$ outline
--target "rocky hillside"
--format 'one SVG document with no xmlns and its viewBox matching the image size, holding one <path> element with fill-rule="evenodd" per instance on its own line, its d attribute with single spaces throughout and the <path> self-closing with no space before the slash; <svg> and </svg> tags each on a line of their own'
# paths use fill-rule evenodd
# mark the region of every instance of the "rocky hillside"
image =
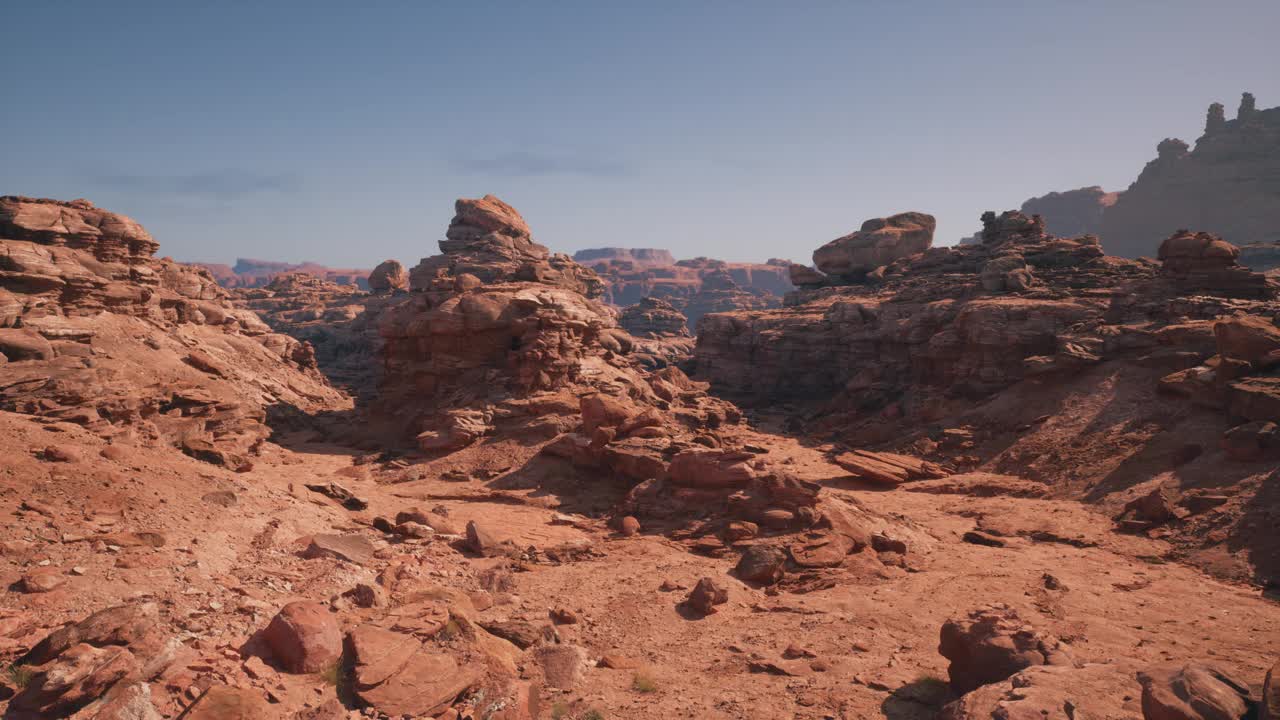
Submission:
<svg viewBox="0 0 1280 720">
<path fill-rule="evenodd" d="M 717 314 L 704 318 L 695 353 L 696 377 L 709 380 L 717 391 L 764 412 L 783 404 L 790 428 L 852 445 L 914 452 L 958 468 L 1012 474 L 1032 481 L 1037 493 L 1090 500 L 1116 511 L 1137 496 L 1155 492 L 1169 504 L 1171 515 L 1149 519 L 1165 534 L 1187 538 L 1186 555 L 1229 576 L 1271 582 L 1280 577 L 1276 534 L 1259 529 L 1273 511 L 1270 473 L 1275 469 L 1274 424 L 1280 420 L 1280 309 L 1275 281 L 1237 265 L 1238 249 L 1209 234 L 1180 233 L 1161 244 L 1158 263 L 1107 257 L 1095 237 L 1057 238 L 1020 212 L 985 215 L 982 244 L 919 251 L 906 221 L 874 221 L 895 231 L 876 230 L 814 253 L 833 275 L 795 278 L 802 286 L 781 310 Z M 833 273 L 857 269 L 861 279 Z M 1217 528 L 1205 545 L 1205 528 Z"/>
<path fill-rule="evenodd" d="M 103 438 L 175 446 L 191 456 L 234 467 L 250 467 L 256 446 L 269 434 L 268 415 L 284 406 L 307 412 L 343 406 L 344 401 L 317 370 L 311 345 L 272 331 L 255 314 L 236 308 L 207 272 L 153 256 L 159 246 L 142 227 L 129 218 L 96 208 L 86 201 L 65 202 L 8 196 L 0 198 L 0 387 L 0 408 L 55 422 L 81 425 Z"/>
</svg>

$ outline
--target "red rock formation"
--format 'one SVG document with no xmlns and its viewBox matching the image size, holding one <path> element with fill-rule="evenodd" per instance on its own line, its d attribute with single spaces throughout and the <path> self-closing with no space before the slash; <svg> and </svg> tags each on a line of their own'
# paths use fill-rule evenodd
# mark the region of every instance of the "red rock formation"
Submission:
<svg viewBox="0 0 1280 720">
<path fill-rule="evenodd" d="M 915 212 L 905 212 L 885 218 L 866 220 L 858 231 L 831 241 L 813 252 L 814 264 L 819 271 L 842 282 L 857 282 L 877 268 L 888 265 L 894 261 L 923 252 L 931 247 L 936 221 L 931 215 Z"/>
<path fill-rule="evenodd" d="M 270 432 L 263 421 L 269 404 L 287 404 L 305 408 L 339 405 L 340 399 L 317 372 L 311 347 L 285 335 L 274 334 L 254 313 L 235 308 L 207 272 L 151 256 L 159 245 L 136 222 L 79 200 L 71 203 L 4 196 L 0 205 L 0 359 L 0 408 L 83 424 L 104 436 L 137 433 L 152 441 L 174 443 L 194 457 L 239 467 L 247 465 L 246 455 Z"/>
<path fill-rule="evenodd" d="M 1220 435 L 1247 420 L 1262 423 L 1280 421 L 1280 390 L 1266 333 L 1236 344 L 1262 347 L 1244 359 L 1221 343 L 1239 336 L 1234 327 L 1272 327 L 1280 315 L 1279 284 L 1235 264 L 1236 249 L 1208 234 L 1178 234 L 1166 241 L 1163 265 L 1104 256 L 1096 237 L 1058 238 L 1046 233 L 1041 220 L 1012 212 L 985 215 L 981 244 L 934 249 L 887 265 L 875 283 L 796 290 L 783 310 L 719 313 L 703 317 L 694 354 L 693 375 L 750 408 L 795 404 L 793 426 L 858 446 L 881 444 L 888 449 L 926 449 L 948 462 L 982 464 L 986 457 L 948 450 L 941 429 L 983 421 L 994 438 L 1019 426 L 1034 427 L 1039 414 L 1058 412 L 1044 403 L 1057 387 L 1094 383 L 1116 372 L 1144 378 L 1125 381 L 1140 388 L 1138 405 L 1173 402 L 1168 412 L 1192 412 L 1169 397 L 1186 397 L 1198 406 L 1219 408 L 1203 422 L 1222 426 L 1215 434 L 1181 440 L 1186 447 L 1218 446 Z M 1044 449 L 1014 451 L 1007 445 L 991 449 L 991 470 L 1060 481 L 1064 492 L 1084 492 L 1076 481 L 1109 454 L 1107 432 L 1081 426 L 1075 439 L 1093 450 L 1034 464 L 1022 456 L 1040 457 Z M 1228 444 L 1239 457 L 1258 458 L 1270 452 L 1270 430 L 1263 425 L 1232 433 Z M 1213 324 L 1232 314 L 1248 314 L 1259 320 L 1223 325 L 1222 342 L 1215 342 Z M 1131 498 L 1114 489 L 1095 498 L 1120 506 Z M 1138 483 L 1150 477 L 1134 470 L 1128 481 Z M 1004 442 L 1018 446 L 1016 434 Z"/>
<path fill-rule="evenodd" d="M 1207 230 L 1237 245 L 1276 241 L 1280 220 L 1280 203 L 1275 202 L 1280 186 L 1280 108 L 1257 110 L 1251 94 L 1245 93 L 1235 120 L 1226 120 L 1220 103 L 1211 107 L 1204 133 L 1191 151 L 1181 140 L 1168 139 L 1160 143 L 1157 158 L 1149 163 L 1136 180 L 1104 214 L 1099 232 L 1108 253 L 1127 257 L 1150 256 L 1156 252 L 1159 240 L 1183 227 Z"/>
</svg>

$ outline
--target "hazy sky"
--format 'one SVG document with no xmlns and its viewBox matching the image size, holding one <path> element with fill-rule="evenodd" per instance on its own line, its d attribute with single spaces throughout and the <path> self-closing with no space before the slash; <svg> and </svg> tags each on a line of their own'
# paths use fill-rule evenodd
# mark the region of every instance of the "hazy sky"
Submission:
<svg viewBox="0 0 1280 720">
<path fill-rule="evenodd" d="M 807 259 L 817 245 L 854 229 L 867 218 L 915 208 L 939 216 L 937 243 L 946 245 L 975 230 L 982 210 L 1014 208 L 1030 195 L 1094 184 L 1120 190 L 1133 180 L 1163 137 L 1197 138 L 1208 103 L 1221 100 L 1232 118 L 1242 90 L 1253 91 L 1261 108 L 1280 105 L 1280 0 L 1023 0 L 1016 2 L 592 2 L 72 2 L 45 0 L 5 4 L 1 53 L 4 95 L 0 108 L 0 193 L 82 198 L 135 217 L 179 260 L 230 261 L 239 256 L 368 267 L 389 256 L 411 263 L 437 251 L 457 197 L 495 193 L 525 214 L 537 240 L 560 252 L 607 245 L 666 247 L 681 257 L 708 255 L 737 260 Z"/>
</svg>

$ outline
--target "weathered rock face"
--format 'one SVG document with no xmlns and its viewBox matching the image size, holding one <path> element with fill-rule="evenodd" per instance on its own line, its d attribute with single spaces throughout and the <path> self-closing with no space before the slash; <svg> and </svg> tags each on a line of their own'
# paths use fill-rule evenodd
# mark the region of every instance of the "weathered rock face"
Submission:
<svg viewBox="0 0 1280 720">
<path fill-rule="evenodd" d="M 0 351 L 8 361 L 0 364 L 0 408 L 79 423 L 107 436 L 136 432 L 149 441 L 176 444 L 190 455 L 243 468 L 246 454 L 267 435 L 265 408 L 278 402 L 304 408 L 339 405 L 342 401 L 317 372 L 310 345 L 273 332 L 251 311 L 235 308 L 207 272 L 151 256 L 157 245 L 136 222 L 86 203 L 0 197 Z"/>
<path fill-rule="evenodd" d="M 555 420 L 556 408 L 577 415 L 577 394 L 601 392 L 634 399 L 647 406 L 661 402 L 630 356 L 637 342 L 617 326 L 612 312 L 595 299 L 602 288 L 594 273 L 563 256 L 552 256 L 532 239 L 520 214 L 494 197 L 480 200 L 460 200 L 441 255 L 424 259 L 413 272 L 413 292 L 378 315 L 386 369 L 380 406 L 393 415 L 414 415 L 420 443 L 433 450 L 457 449 L 492 431 L 494 422 L 537 424 L 553 434 L 576 423 L 576 419 Z"/>
<path fill-rule="evenodd" d="M 1149 256 L 1157 250 L 1157 241 L 1182 228 L 1199 228 L 1220 236 L 1237 245 L 1277 241 L 1280 224 L 1280 205 L 1274 200 L 1280 192 L 1280 108 L 1258 110 L 1247 93 L 1236 119 L 1227 121 L 1218 104 L 1192 151 L 1183 141 L 1167 140 L 1159 144 L 1158 157 L 1147 165 L 1134 183 L 1104 213 L 1100 233 L 1108 253 L 1128 257 Z"/>
<path fill-rule="evenodd" d="M 1222 447 L 1245 463 L 1273 456 L 1272 424 L 1280 420 L 1280 368 L 1271 338 L 1280 313 L 1276 281 L 1235 265 L 1234 249 L 1210 235 L 1184 234 L 1168 241 L 1163 265 L 1106 256 L 1095 237 L 1059 238 L 1045 232 L 1042 220 L 1015 212 L 985 214 L 980 243 L 931 250 L 887 265 L 867 284 L 805 288 L 792 293 L 781 311 L 711 313 L 701 321 L 691 374 L 746 407 L 769 413 L 782 406 L 793 429 L 849 445 L 917 454 L 958 466 L 990 463 L 989 470 L 1033 478 L 1063 493 L 1076 492 L 1109 505 L 1113 515 L 1138 494 L 1119 492 L 1152 477 L 1120 466 L 1137 448 L 1118 450 L 1108 425 L 1077 424 L 1071 437 L 1036 438 L 1038 424 L 1076 402 L 1056 393 L 1133 393 L 1126 410 L 1108 409 L 1141 425 L 1142 408 L 1159 406 L 1171 416 L 1196 415 L 1197 434 L 1179 439 L 1172 423 L 1152 428 L 1133 443 L 1159 442 L 1186 449 L 1168 462 L 1186 462 L 1204 449 Z M 990 442 L 984 455 L 955 445 L 944 429 L 979 425 Z M 1115 471 L 1128 479 L 1104 491 L 1089 492 L 1079 479 Z M 1167 523 L 1165 530 L 1194 544 L 1196 523 Z M 1068 441 L 1090 447 L 1089 453 L 1056 454 L 1044 449 Z M 1222 510 L 1232 523 L 1252 511 L 1247 504 Z M 1265 543 L 1244 523 L 1231 530 Z M 1197 504 L 1197 499 L 1173 496 L 1169 502 Z M 1251 496 L 1257 486 L 1249 483 L 1241 492 Z M 1253 572 L 1242 555 L 1241 573 Z"/>
<path fill-rule="evenodd" d="M 1022 204 L 1020 211 L 1027 216 L 1039 215 L 1044 219 L 1046 233 L 1061 237 L 1075 237 L 1083 235 L 1098 235 L 1102 224 L 1103 212 L 1117 201 L 1119 193 L 1104 191 L 1101 187 L 1093 186 L 1062 192 L 1051 192 L 1046 195 L 1029 199 Z"/>
<path fill-rule="evenodd" d="M 924 252 L 931 247 L 936 221 L 932 215 L 916 212 L 907 212 L 888 217 L 866 220 L 858 231 L 832 241 L 813 252 L 814 264 L 820 272 L 844 282 L 858 282 L 872 271 L 900 259 Z"/>
<path fill-rule="evenodd" d="M 771 312 L 713 314 L 704 318 L 695 353 L 695 372 L 738 398 L 779 401 L 839 397 L 832 404 L 874 413 L 896 403 L 899 412 L 932 412 L 943 396 L 970 397 L 989 395 L 1023 379 L 1072 368 L 1083 369 L 1122 349 L 1111 336 L 1127 322 L 1158 326 L 1176 322 L 1182 313 L 1211 318 L 1222 301 L 1205 300 L 1203 309 L 1169 308 L 1166 303 L 1187 293 L 1188 274 L 1169 269 L 1160 274 L 1152 264 L 1105 257 L 1095 237 L 1065 239 L 1046 234 L 1040 221 L 1017 212 L 983 215 L 982 244 L 936 249 L 887 266 L 879 285 L 823 288 L 792 293 L 786 309 Z M 1200 282 L 1221 296 L 1258 297 L 1276 292 L 1263 277 L 1230 265 L 1229 256 L 1215 266 L 1214 282 Z M 1204 254 L 1198 240 L 1193 254 Z"/>
<path fill-rule="evenodd" d="M 126 263 L 148 260 L 160 246 L 139 224 L 129 218 L 97 208 L 86 200 L 76 200 L 69 202 L 12 196 L 0 197 L 0 236 L 14 240 L 24 240 L 39 245 L 85 251 L 101 262 Z"/>
<path fill-rule="evenodd" d="M 382 308 L 398 301 L 391 290 L 372 293 L 361 292 L 355 285 L 335 283 L 307 273 L 291 272 L 277 275 L 266 285 L 256 288 L 240 288 L 231 291 L 231 300 L 235 305 L 252 311 L 262 318 L 272 330 L 302 341 L 312 349 L 317 367 L 329 381 L 362 398 L 370 398 L 380 377 L 381 365 L 378 356 L 381 340 L 377 332 L 376 319 Z"/>
</svg>

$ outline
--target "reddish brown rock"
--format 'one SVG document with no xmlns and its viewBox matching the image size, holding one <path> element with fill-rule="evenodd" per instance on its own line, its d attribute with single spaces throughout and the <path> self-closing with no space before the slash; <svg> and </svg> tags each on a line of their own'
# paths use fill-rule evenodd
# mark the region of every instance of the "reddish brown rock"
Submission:
<svg viewBox="0 0 1280 720">
<path fill-rule="evenodd" d="M 952 689 L 960 695 L 984 685 L 999 682 L 1031 666 L 1069 664 L 1070 660 L 1056 639 L 1036 630 L 1020 618 L 1016 612 L 1006 606 L 994 605 L 974 610 L 967 617 L 951 620 L 943 625 L 940 636 L 939 652 L 951 662 L 948 669 Z"/>
<path fill-rule="evenodd" d="M 684 604 L 694 612 L 703 615 L 707 615 L 716 612 L 716 606 L 726 603 L 728 599 L 728 592 L 726 588 L 715 580 L 708 577 L 703 577 L 697 583 L 686 599 Z"/>
<path fill-rule="evenodd" d="M 982 686 L 947 704 L 939 715 L 939 720 L 1070 720 L 1084 718 L 1135 718 L 1133 703 L 1125 700 L 1132 695 L 1132 680 L 1111 665 L 1095 664 L 1079 668 L 1064 666 L 1032 666 L 1007 679 Z"/>
<path fill-rule="evenodd" d="M 871 219 L 864 222 L 859 231 L 832 241 L 813 252 L 814 265 L 823 273 L 851 281 L 859 280 L 872 270 L 925 251 L 931 246 L 936 222 L 933 216 L 917 212 L 907 212 L 884 218 Z"/>
<path fill-rule="evenodd" d="M 208 442 L 213 451 L 193 453 L 202 459 L 245 457 L 271 432 L 266 426 L 266 408 L 281 402 L 302 409 L 337 408 L 343 401 L 307 360 L 302 342 L 273 332 L 253 313 L 234 307 L 209 273 L 152 256 L 158 245 L 136 222 L 83 201 L 66 202 L 9 196 L 0 198 L 0 353 L 7 359 L 0 368 L 0 409 L 73 422 L 105 436 L 123 432 L 140 433 L 164 443 Z M 35 371 L 48 381 L 34 384 L 23 379 Z"/>
<path fill-rule="evenodd" d="M 280 667 L 291 673 L 315 673 L 329 670 L 342 656 L 342 636 L 335 617 L 323 604 L 309 601 L 295 601 L 284 606 L 263 632 L 263 638 Z"/>
<path fill-rule="evenodd" d="M 777 583 L 784 575 L 787 556 L 781 549 L 766 545 L 755 545 L 746 549 L 740 558 L 735 570 L 738 577 L 743 580 L 767 585 Z"/>
<path fill-rule="evenodd" d="M 115 684 L 126 678 L 138 676 L 142 670 L 137 659 L 128 649 L 117 646 L 97 647 L 84 643 L 73 646 L 61 653 L 55 662 L 40 669 L 12 700 L 9 707 L 16 710 L 39 713 L 38 717 L 65 717 L 102 696 Z"/>
<path fill-rule="evenodd" d="M 1225 319 L 1214 323 L 1213 330 L 1218 352 L 1223 357 L 1242 360 L 1249 363 L 1253 368 L 1261 370 L 1273 365 L 1280 364 L 1280 328 L 1268 319 L 1255 316 L 1242 316 Z"/>
<path fill-rule="evenodd" d="M 473 666 L 460 666 L 449 654 L 425 646 L 411 636 L 364 624 L 349 634 L 354 666 L 353 688 L 360 700 L 382 714 L 390 716 L 433 716 L 450 706 L 456 697 L 479 681 L 479 674 Z"/>
<path fill-rule="evenodd" d="M 668 473 L 671 481 L 678 485 L 701 488 L 728 488 L 743 487 L 760 475 L 749 463 L 755 457 L 748 453 L 713 450 L 692 449 L 683 451 L 672 458 Z"/>
<path fill-rule="evenodd" d="M 369 276 L 368 282 L 370 291 L 377 293 L 385 293 L 397 290 L 407 290 L 409 286 L 409 274 L 402 264 L 395 260 L 386 260 L 376 266 Z"/>
<path fill-rule="evenodd" d="M 619 534 L 625 537 L 633 536 L 639 533 L 641 525 L 635 517 L 629 516 L 623 516 L 618 523 L 618 530 Z"/>
<path fill-rule="evenodd" d="M 1245 718 L 1250 702 L 1250 684 L 1216 667 L 1193 663 L 1164 665 L 1138 673 L 1138 680 L 1142 687 L 1142 708 L 1144 720 L 1223 720 Z"/>
<path fill-rule="evenodd" d="M 198 697 L 182 716 L 186 720 L 257 720 L 272 716 L 273 710 L 258 690 L 221 685 L 213 685 Z"/>
</svg>

